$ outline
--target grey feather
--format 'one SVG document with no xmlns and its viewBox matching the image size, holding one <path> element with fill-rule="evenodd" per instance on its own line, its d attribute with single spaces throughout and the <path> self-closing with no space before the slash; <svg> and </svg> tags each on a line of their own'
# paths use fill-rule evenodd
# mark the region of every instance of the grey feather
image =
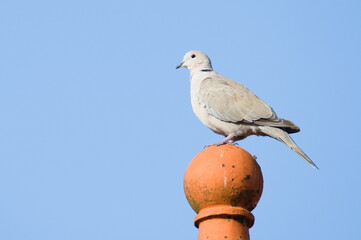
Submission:
<svg viewBox="0 0 361 240">
<path fill-rule="evenodd" d="M 300 156 L 310 164 L 317 169 L 319 169 L 315 163 L 302 151 L 288 134 L 282 130 L 277 128 L 266 127 L 262 127 L 262 131 L 269 136 L 278 140 L 284 143 L 285 144 Z"/>
<path fill-rule="evenodd" d="M 199 103 L 204 106 L 208 113 L 223 121 L 237 123 L 253 123 L 262 126 L 268 126 L 295 129 L 291 132 L 295 132 L 300 129 L 291 122 L 278 117 L 271 107 L 270 107 L 246 87 L 230 79 L 225 78 L 214 72 L 213 75 L 203 80 L 200 87 L 199 96 Z"/>
</svg>

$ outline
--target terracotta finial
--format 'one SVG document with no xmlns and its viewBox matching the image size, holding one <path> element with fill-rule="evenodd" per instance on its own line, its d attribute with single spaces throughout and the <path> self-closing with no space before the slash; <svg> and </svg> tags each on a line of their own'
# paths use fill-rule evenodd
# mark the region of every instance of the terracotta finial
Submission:
<svg viewBox="0 0 361 240">
<path fill-rule="evenodd" d="M 254 217 L 251 212 L 256 206 L 261 196 L 263 188 L 263 177 L 259 166 L 252 156 L 246 151 L 234 145 L 222 145 L 207 148 L 199 153 L 191 162 L 186 171 L 184 179 L 184 188 L 187 199 L 189 203 L 194 210 L 198 214 L 195 219 L 195 226 L 199 228 L 198 240 L 205 240 L 226 239 L 229 240 L 240 239 L 245 240 L 249 239 L 249 230 L 253 225 L 254 221 Z"/>
</svg>

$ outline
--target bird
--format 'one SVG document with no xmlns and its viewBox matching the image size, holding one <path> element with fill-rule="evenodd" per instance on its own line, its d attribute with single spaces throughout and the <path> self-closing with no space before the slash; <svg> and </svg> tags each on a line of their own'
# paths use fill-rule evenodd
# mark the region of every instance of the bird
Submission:
<svg viewBox="0 0 361 240">
<path fill-rule="evenodd" d="M 190 72 L 190 88 L 192 109 L 201 122 L 214 132 L 221 135 L 225 136 L 224 140 L 216 143 L 205 146 L 218 146 L 226 144 L 235 144 L 236 141 L 242 140 L 251 135 L 264 136 L 268 136 L 282 142 L 290 148 L 315 168 L 318 169 L 317 165 L 301 150 L 289 135 L 290 134 L 299 132 L 300 128 L 291 121 L 278 117 L 273 109 L 246 87 L 239 83 L 223 76 L 217 73 L 213 70 L 210 58 L 204 52 L 192 50 L 186 53 L 182 61 L 176 68 L 186 67 Z"/>
</svg>

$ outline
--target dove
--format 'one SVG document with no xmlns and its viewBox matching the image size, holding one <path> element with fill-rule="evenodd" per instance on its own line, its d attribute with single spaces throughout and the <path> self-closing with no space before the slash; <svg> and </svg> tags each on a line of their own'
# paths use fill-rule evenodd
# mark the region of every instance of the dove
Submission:
<svg viewBox="0 0 361 240">
<path fill-rule="evenodd" d="M 277 116 L 274 110 L 247 88 L 240 83 L 224 77 L 214 71 L 212 67 L 211 61 L 205 53 L 192 50 L 185 54 L 183 61 L 175 68 L 186 67 L 190 72 L 190 81 L 191 103 L 193 111 L 200 121 L 215 133 L 225 136 L 225 140 L 205 146 L 217 146 L 225 144 L 232 144 L 251 135 L 264 136 L 268 136 L 282 142 L 290 148 L 315 168 L 319 169 L 314 162 L 300 149 L 289 135 L 290 134 L 299 132 L 300 128 L 290 121 Z"/>
</svg>

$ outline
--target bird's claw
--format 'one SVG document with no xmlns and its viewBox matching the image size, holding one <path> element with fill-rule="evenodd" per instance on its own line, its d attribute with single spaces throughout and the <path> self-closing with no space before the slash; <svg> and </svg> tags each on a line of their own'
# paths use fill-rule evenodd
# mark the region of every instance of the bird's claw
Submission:
<svg viewBox="0 0 361 240">
<path fill-rule="evenodd" d="M 213 146 L 220 146 L 226 144 L 224 143 L 212 143 L 214 144 L 209 144 L 204 146 L 204 148 L 207 148 Z"/>
<path fill-rule="evenodd" d="M 219 142 L 211 144 L 205 145 L 204 148 L 207 148 L 213 146 L 219 146 L 227 144 L 227 145 L 231 145 L 238 146 L 238 143 L 236 143 L 232 141 L 225 142 L 221 141 L 223 142 Z"/>
</svg>

